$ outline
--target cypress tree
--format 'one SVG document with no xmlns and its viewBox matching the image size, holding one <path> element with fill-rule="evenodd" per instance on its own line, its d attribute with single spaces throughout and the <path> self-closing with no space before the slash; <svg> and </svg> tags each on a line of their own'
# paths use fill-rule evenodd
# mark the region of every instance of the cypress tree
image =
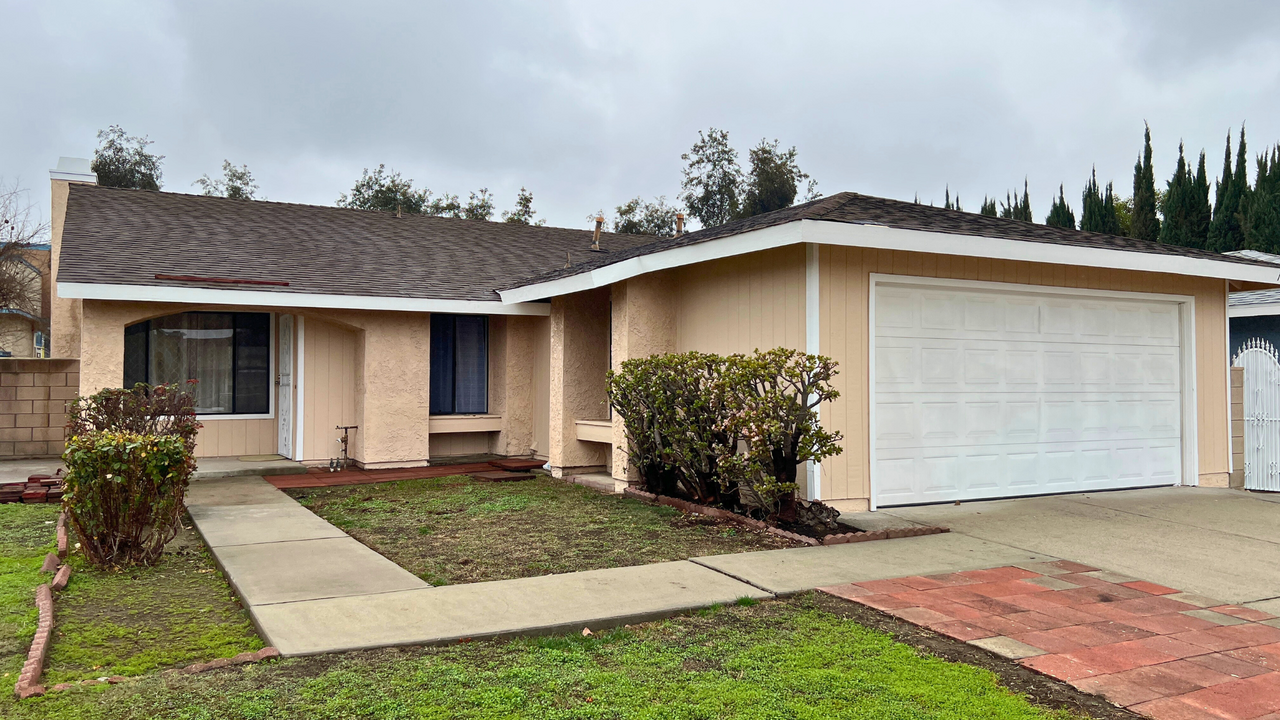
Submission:
<svg viewBox="0 0 1280 720">
<path fill-rule="evenodd" d="M 1075 217 L 1073 212 L 1066 203 L 1063 186 L 1060 183 L 1060 193 L 1059 198 L 1055 199 L 1046 218 L 1045 225 L 1072 229 L 1076 229 Z"/>
<path fill-rule="evenodd" d="M 1193 187 L 1195 180 L 1186 162 L 1183 143 L 1180 143 L 1178 161 L 1173 175 L 1167 184 L 1162 210 L 1163 220 L 1159 239 L 1161 243 L 1195 248 L 1195 240 L 1192 224 Z"/>
<path fill-rule="evenodd" d="M 1205 152 L 1201 150 L 1197 170 L 1190 187 L 1191 191 L 1188 196 L 1188 227 L 1190 235 L 1191 247 L 1203 249 L 1207 247 L 1209 230 L 1211 222 L 1211 206 L 1209 198 L 1209 186 L 1207 178 Z"/>
<path fill-rule="evenodd" d="M 1000 217 L 1028 222 L 1034 222 L 1029 202 L 1028 181 L 1024 178 L 1024 192 L 1021 198 L 1014 194 L 1007 193 L 1006 201 L 1001 204 Z"/>
<path fill-rule="evenodd" d="M 1144 149 L 1135 165 L 1133 185 L 1133 204 L 1130 223 L 1130 236 L 1135 238 L 1154 241 L 1159 239 L 1161 233 L 1160 220 L 1157 214 L 1157 207 L 1152 160 L 1152 151 L 1150 129 L 1147 125 L 1144 134 Z"/>
<path fill-rule="evenodd" d="M 1223 172 L 1221 180 L 1216 184 L 1215 203 L 1209 232 L 1208 249 L 1218 252 L 1229 252 L 1245 248 L 1245 238 L 1240 219 L 1242 202 L 1249 191 L 1245 133 L 1242 125 L 1235 167 L 1233 171 L 1231 163 L 1231 135 L 1227 133 Z"/>
<path fill-rule="evenodd" d="M 1280 254 L 1280 143 L 1268 153 L 1264 153 L 1257 158 L 1257 173 L 1253 189 L 1244 196 L 1240 214 L 1240 221 L 1245 237 L 1245 248 Z"/>
<path fill-rule="evenodd" d="M 995 199 L 989 199 L 985 195 L 980 210 L 980 214 L 985 216 L 996 217 L 997 215 L 997 207 Z"/>
<path fill-rule="evenodd" d="M 1161 228 L 1160 243 L 1203 249 L 1207 245 L 1210 220 L 1207 174 L 1205 168 L 1205 156 L 1202 151 L 1197 171 L 1193 174 L 1185 159 L 1184 148 L 1180 142 L 1178 163 L 1173 176 L 1168 182 L 1163 209 L 1164 221 Z"/>
<path fill-rule="evenodd" d="M 953 203 L 949 191 L 949 184 L 946 189 L 944 208 L 950 210 L 964 211 L 960 204 L 960 199 L 958 193 Z"/>
<path fill-rule="evenodd" d="M 1104 195 L 1100 190 L 1097 181 L 1095 168 L 1082 194 L 1082 210 L 1080 230 L 1115 235 L 1120 235 L 1120 226 L 1116 211 L 1112 186 L 1109 182 Z"/>
</svg>

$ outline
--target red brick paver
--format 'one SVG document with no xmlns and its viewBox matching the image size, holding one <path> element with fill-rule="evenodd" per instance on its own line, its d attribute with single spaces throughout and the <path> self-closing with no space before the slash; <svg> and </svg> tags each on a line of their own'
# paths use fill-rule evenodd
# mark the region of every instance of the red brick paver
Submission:
<svg viewBox="0 0 1280 720">
<path fill-rule="evenodd" d="M 1177 600 L 1178 590 L 1140 580 L 1116 584 L 1095 576 L 1097 569 L 1067 560 L 1025 567 L 1003 567 L 926 577 L 915 576 L 822 588 L 824 592 L 883 611 L 963 642 L 1006 637 L 1044 652 L 1018 660 L 1023 665 L 1156 720 L 1280 720 L 1280 628 L 1263 623 L 1275 619 L 1272 614 L 1229 604 L 1210 608 L 1218 616 L 1206 615 L 1199 606 Z M 1053 589 L 1036 583 L 1041 577 L 1051 577 Z M 1240 624 L 1220 624 L 1206 617 L 1217 619 Z"/>
</svg>

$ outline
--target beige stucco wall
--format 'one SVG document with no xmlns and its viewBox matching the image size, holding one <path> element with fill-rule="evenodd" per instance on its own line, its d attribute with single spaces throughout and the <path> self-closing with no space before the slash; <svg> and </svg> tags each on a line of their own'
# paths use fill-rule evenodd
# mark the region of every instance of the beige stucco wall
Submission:
<svg viewBox="0 0 1280 720">
<path fill-rule="evenodd" d="M 1224 484 L 1229 461 L 1228 428 L 1228 358 L 1226 328 L 1227 283 L 1223 280 L 1141 272 L 960 257 L 909 252 L 823 246 L 819 250 L 819 307 L 821 352 L 834 358 L 841 366 L 834 383 L 842 397 L 821 407 L 823 425 L 844 434 L 844 453 L 823 462 L 823 499 L 865 499 L 870 496 L 868 309 L 871 273 L 1028 284 L 1035 285 L 1195 296 L 1195 343 L 1198 457 L 1203 484 Z"/>
<path fill-rule="evenodd" d="M 675 352 L 676 340 L 678 284 L 675 273 L 667 271 L 640 276 L 611 286 L 612 326 L 612 347 L 611 368 L 617 372 L 625 360 Z M 625 430 L 621 417 L 615 413 L 612 418 L 612 441 L 611 471 L 614 478 L 634 481 L 634 472 L 629 468 Z"/>
<path fill-rule="evenodd" d="M 549 460 L 555 475 L 559 476 L 568 468 L 603 467 L 609 463 L 610 449 L 607 444 L 576 440 L 575 420 L 600 420 L 608 417 L 606 374 L 609 367 L 610 319 L 610 289 L 602 288 L 554 298 L 551 305 Z"/>
<path fill-rule="evenodd" d="M 502 431 L 432 433 L 429 413 L 430 347 L 430 315 L 421 313 L 322 310 L 88 301 L 84 303 L 81 392 L 88 393 L 123 384 L 124 327 L 146 319 L 190 310 L 253 311 L 295 315 L 294 327 L 303 326 L 303 453 L 306 460 L 322 462 L 338 454 L 336 425 L 359 425 L 351 436 L 350 456 L 368 468 L 422 465 L 434 455 L 489 453 L 528 456 L 540 437 L 549 437 L 549 387 L 550 321 L 547 317 L 490 316 L 490 414 L 501 416 Z M 274 418 L 206 419 L 196 448 L 199 456 L 257 455 L 277 451 L 278 421 Z M 603 369 L 596 382 L 603 388 Z M 544 439 L 542 455 L 550 443 Z"/>
<path fill-rule="evenodd" d="M 51 206 L 50 315 L 50 348 L 53 358 L 75 358 L 80 356 L 81 307 L 82 301 L 75 299 L 66 299 L 58 296 L 56 281 L 63 228 L 67 205 L 69 182 L 53 179 L 51 188 L 52 198 Z"/>
</svg>

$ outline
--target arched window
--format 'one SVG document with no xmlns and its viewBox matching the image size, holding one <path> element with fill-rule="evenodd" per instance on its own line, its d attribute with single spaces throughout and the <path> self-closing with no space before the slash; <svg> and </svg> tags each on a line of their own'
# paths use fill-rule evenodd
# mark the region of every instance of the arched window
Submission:
<svg viewBox="0 0 1280 720">
<path fill-rule="evenodd" d="M 198 382 L 191 390 L 196 400 L 196 411 L 200 414 L 264 414 L 270 412 L 271 386 L 270 315 L 266 313 L 191 312 L 161 317 L 126 327 L 125 335 L 125 387 L 131 387 L 139 381 L 151 384 Z"/>
</svg>

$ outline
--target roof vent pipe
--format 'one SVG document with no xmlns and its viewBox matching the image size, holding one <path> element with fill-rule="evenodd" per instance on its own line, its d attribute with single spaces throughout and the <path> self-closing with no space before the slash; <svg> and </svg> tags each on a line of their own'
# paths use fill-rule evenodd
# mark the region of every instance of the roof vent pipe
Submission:
<svg viewBox="0 0 1280 720">
<path fill-rule="evenodd" d="M 599 243 L 604 219 L 602 215 L 598 215 L 595 219 L 595 226 L 593 236 L 593 241 L 591 246 L 591 250 L 596 251 L 600 251 L 600 245 Z"/>
<path fill-rule="evenodd" d="M 678 237 L 682 235 L 684 231 L 683 232 L 684 218 L 685 218 L 684 213 L 678 212 L 676 215 L 676 223 L 675 236 Z"/>
</svg>

